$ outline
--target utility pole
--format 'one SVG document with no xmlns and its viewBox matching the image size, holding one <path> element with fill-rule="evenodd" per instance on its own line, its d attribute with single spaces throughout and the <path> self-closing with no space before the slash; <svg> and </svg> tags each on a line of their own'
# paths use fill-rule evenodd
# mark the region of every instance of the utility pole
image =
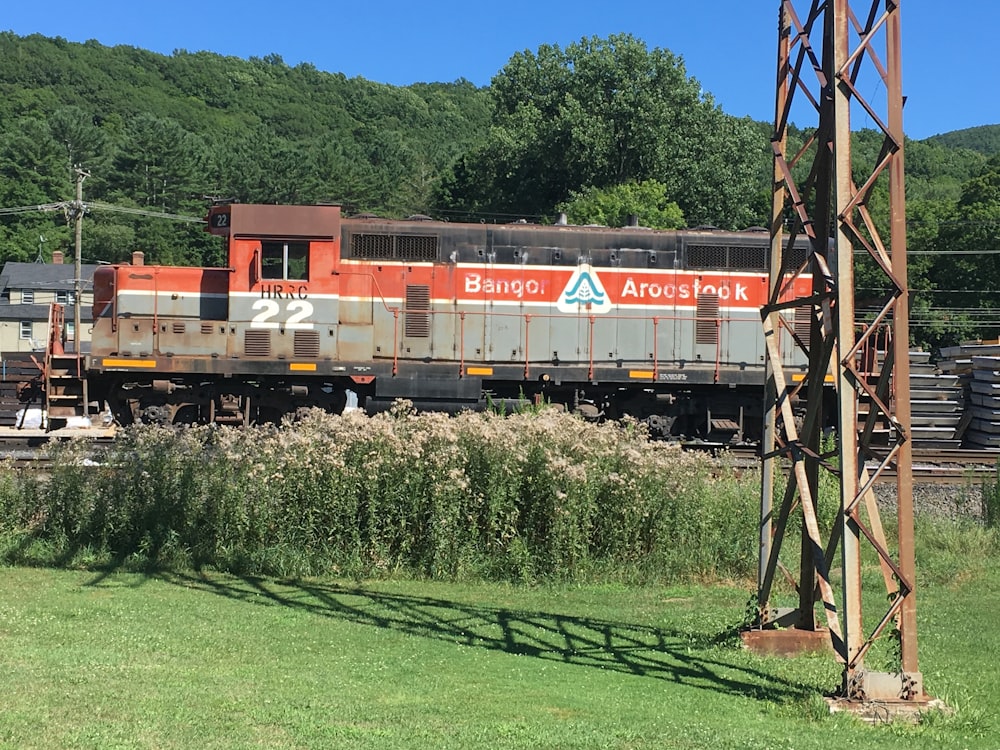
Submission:
<svg viewBox="0 0 1000 750">
<path fill-rule="evenodd" d="M 758 623 L 743 635 L 751 647 L 786 653 L 828 642 L 844 665 L 840 698 L 855 709 L 875 699 L 904 709 L 928 704 L 917 662 L 916 612 L 909 379 L 909 345 L 900 46 L 900 0 L 779 0 L 777 96 L 773 137 L 774 172 L 769 303 L 762 309 L 768 377 L 762 467 Z M 867 254 L 884 274 L 885 295 L 873 319 L 857 324 L 854 306 L 854 252 Z M 889 467 L 897 471 L 897 543 L 888 543 L 871 488 L 877 476 Z M 861 549 L 874 550 L 886 588 L 887 610 L 862 616 Z M 874 164 L 859 165 L 851 153 L 851 107 L 883 133 L 882 149 Z M 840 487 L 838 517 L 825 536 L 816 509 L 820 471 L 829 471 Z M 788 155 L 788 129 L 795 96 L 818 116 L 816 131 L 805 135 L 798 153 Z M 835 390 L 838 449 L 825 453 L 822 438 L 824 395 L 832 384 Z M 781 351 L 797 346 L 808 353 L 809 371 L 798 385 L 786 382 Z M 887 226 L 879 226 L 869 211 L 868 200 L 875 183 L 888 184 L 890 208 Z M 795 514 L 802 516 L 797 578 L 790 558 L 783 561 L 781 551 Z M 899 661 L 897 669 L 886 673 L 866 669 L 865 658 L 881 639 L 882 648 Z M 783 250 L 786 230 L 789 248 L 797 236 L 808 236 L 811 247 L 808 263 L 797 269 Z M 779 608 L 781 573 L 793 581 L 795 606 Z M 810 297 L 791 298 L 795 277 L 807 274 L 813 279 Z M 776 503 L 773 479 L 780 467 L 790 468 L 783 499 Z M 807 312 L 811 324 L 808 339 L 795 330 L 790 313 Z M 893 335 L 880 360 L 863 354 L 877 351 L 877 336 L 888 327 Z M 859 89 L 870 90 L 872 80 L 880 80 L 885 102 L 866 101 Z M 806 399 L 804 420 L 793 412 L 792 398 Z M 879 444 L 874 436 L 878 425 L 885 426 L 886 442 Z M 858 404 L 868 404 L 868 416 L 860 423 Z M 830 573 L 835 566 L 843 571 L 839 582 Z M 817 625 L 817 604 L 824 622 Z"/>
<path fill-rule="evenodd" d="M 75 265 L 74 288 L 74 349 L 79 359 L 81 352 L 80 346 L 81 330 L 82 278 L 82 222 L 86 207 L 83 201 L 83 182 L 90 174 L 78 166 L 75 168 L 76 178 L 76 198 L 69 210 L 74 222 L 75 238 Z"/>
</svg>

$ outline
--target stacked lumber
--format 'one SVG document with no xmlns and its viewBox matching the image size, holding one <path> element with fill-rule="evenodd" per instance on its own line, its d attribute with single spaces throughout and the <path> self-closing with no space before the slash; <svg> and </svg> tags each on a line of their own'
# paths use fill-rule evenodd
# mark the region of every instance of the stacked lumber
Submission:
<svg viewBox="0 0 1000 750">
<path fill-rule="evenodd" d="M 963 383 L 959 374 L 953 371 L 947 371 L 930 362 L 930 352 L 910 351 L 910 400 L 912 437 L 915 446 L 927 448 L 960 448 L 964 426 L 963 420 L 966 402 Z"/>
<path fill-rule="evenodd" d="M 27 382 L 39 375 L 39 368 L 28 356 L 22 353 L 16 353 L 8 355 L 0 355 L 0 427 L 17 427 L 18 413 L 26 406 L 19 398 L 18 388 L 19 384 Z"/>
<path fill-rule="evenodd" d="M 971 419 L 967 435 L 967 442 L 972 446 L 984 448 L 1000 448 L 1000 356 L 978 356 L 973 358 L 972 379 L 970 383 L 970 396 L 971 404 L 969 408 Z"/>
<path fill-rule="evenodd" d="M 965 392 L 959 376 L 952 372 L 945 372 L 930 362 L 930 352 L 910 351 L 909 356 L 909 387 L 911 418 L 911 438 L 915 447 L 928 448 L 960 448 L 964 426 Z M 896 438 L 895 427 L 881 414 L 875 421 L 872 433 L 872 443 L 885 445 Z M 866 371 L 866 377 L 871 387 L 875 386 L 885 359 L 885 352 L 879 349 Z M 873 405 L 867 395 L 861 395 L 858 405 L 859 428 L 863 427 Z"/>
<path fill-rule="evenodd" d="M 956 368 L 960 367 L 965 377 L 969 404 L 967 408 L 968 427 L 965 433 L 965 447 L 983 449 L 1000 449 L 1000 343 L 987 343 L 977 342 L 941 349 L 941 355 L 956 363 Z"/>
</svg>

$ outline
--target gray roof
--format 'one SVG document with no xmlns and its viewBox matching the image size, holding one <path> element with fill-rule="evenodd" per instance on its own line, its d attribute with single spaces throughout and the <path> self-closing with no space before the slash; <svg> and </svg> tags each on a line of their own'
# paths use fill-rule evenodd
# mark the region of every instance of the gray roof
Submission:
<svg viewBox="0 0 1000 750">
<path fill-rule="evenodd" d="M 71 263 L 55 264 L 16 262 L 6 262 L 0 275 L 0 294 L 9 289 L 29 289 L 51 291 L 74 291 L 75 265 Z M 81 290 L 91 290 L 94 272 L 98 265 L 84 263 L 81 267 Z"/>
<path fill-rule="evenodd" d="M 45 321 L 49 319 L 50 304 L 22 304 L 12 303 L 5 299 L 0 299 L 0 320 L 20 320 Z M 92 316 L 92 305 L 84 303 L 81 307 L 81 321 L 91 322 Z M 73 306 L 65 306 L 66 320 L 73 320 Z"/>
<path fill-rule="evenodd" d="M 45 303 L 23 304 L 11 302 L 9 290 L 16 289 L 29 289 L 52 292 L 75 292 L 75 267 L 73 263 L 65 264 L 53 264 L 14 262 L 7 262 L 0 273 L 0 319 L 9 320 L 16 319 L 21 320 L 44 321 L 48 320 L 51 305 Z M 81 265 L 81 292 L 91 292 L 94 270 L 99 266 L 91 264 Z M 81 306 L 81 321 L 92 322 L 92 305 L 85 304 Z M 68 319 L 72 319 L 71 306 L 66 307 Z"/>
</svg>

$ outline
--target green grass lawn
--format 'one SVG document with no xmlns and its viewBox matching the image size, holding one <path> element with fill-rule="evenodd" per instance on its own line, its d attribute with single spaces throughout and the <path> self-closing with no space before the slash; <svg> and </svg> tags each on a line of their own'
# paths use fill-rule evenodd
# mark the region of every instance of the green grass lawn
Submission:
<svg viewBox="0 0 1000 750">
<path fill-rule="evenodd" d="M 827 716 L 821 696 L 837 687 L 840 671 L 830 658 L 816 656 L 785 660 L 756 656 L 716 637 L 741 619 L 749 591 L 740 587 L 688 586 L 669 588 L 602 586 L 526 588 L 417 582 L 278 581 L 209 574 L 113 574 L 13 567 L 0 570 L 0 746 L 14 748 L 356 748 L 899 748 L 1000 748 L 1000 665 L 1000 587 L 993 564 L 970 579 L 924 587 L 919 601 L 921 666 L 929 693 L 947 699 L 958 712 L 952 717 L 935 716 L 919 726 L 867 726 L 848 716 Z"/>
</svg>

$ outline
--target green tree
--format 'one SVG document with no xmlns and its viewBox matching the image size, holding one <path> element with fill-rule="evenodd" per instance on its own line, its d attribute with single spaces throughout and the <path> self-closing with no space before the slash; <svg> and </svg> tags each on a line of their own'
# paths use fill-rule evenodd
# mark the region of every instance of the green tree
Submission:
<svg viewBox="0 0 1000 750">
<path fill-rule="evenodd" d="M 91 171 L 96 171 L 98 167 L 105 167 L 105 134 L 93 123 L 93 117 L 77 106 L 61 107 L 49 116 L 48 123 L 53 140 L 61 145 L 67 173 L 72 178 L 74 168 L 78 166 Z"/>
<path fill-rule="evenodd" d="M 491 82 L 492 124 L 484 145 L 457 162 L 440 186 L 439 203 L 443 209 L 518 215 L 548 214 L 578 191 L 652 179 L 663 183 L 691 222 L 736 227 L 751 223 L 751 211 L 766 142 L 750 121 L 724 116 L 694 78 L 688 77 L 682 62 L 666 49 L 651 49 L 630 35 L 615 35 L 606 39 L 590 38 L 562 48 L 550 45 L 515 54 Z"/>
<path fill-rule="evenodd" d="M 950 149 L 967 149 L 975 151 L 987 156 L 1000 155 L 1000 125 L 993 124 L 974 127 L 934 136 L 926 140 L 928 143 L 939 144 Z"/>
<path fill-rule="evenodd" d="M 140 113 L 127 123 L 123 141 L 118 148 L 115 160 L 116 180 L 110 181 L 110 194 L 120 199 L 165 212 L 180 212 L 196 198 L 206 192 L 204 182 L 208 152 L 202 139 L 186 130 L 174 120 Z"/>
<path fill-rule="evenodd" d="M 22 117 L 0 131 L 0 207 L 8 208 L 36 206 L 55 203 L 72 197 L 72 184 L 59 148 L 46 121 L 35 117 Z M 22 212 L 0 217 L 0 260 L 32 261 L 38 256 L 41 236 L 46 239 L 43 243 L 45 255 L 62 245 L 68 236 L 64 214 L 60 211 L 27 210 Z"/>
<path fill-rule="evenodd" d="M 654 180 L 614 185 L 606 189 L 590 188 L 574 194 L 570 201 L 559 205 L 559 210 L 565 212 L 571 224 L 597 224 L 614 227 L 626 226 L 634 215 L 641 226 L 659 229 L 677 229 L 685 226 L 684 216 L 677 203 L 668 199 L 666 186 Z"/>
<path fill-rule="evenodd" d="M 963 186 L 962 195 L 950 220 L 942 222 L 935 245 L 940 252 L 931 271 L 931 282 L 938 291 L 937 307 L 956 320 L 971 320 L 976 326 L 975 335 L 982 338 L 995 338 L 1000 332 L 1000 219 L 1000 156 L 995 156 L 987 162 L 981 173 Z"/>
<path fill-rule="evenodd" d="M 83 254 L 86 258 L 86 262 L 104 261 L 113 263 L 130 262 L 132 252 L 138 249 L 135 228 L 127 223 L 122 223 L 119 217 L 110 218 L 102 214 L 91 214 L 85 221 Z"/>
</svg>

